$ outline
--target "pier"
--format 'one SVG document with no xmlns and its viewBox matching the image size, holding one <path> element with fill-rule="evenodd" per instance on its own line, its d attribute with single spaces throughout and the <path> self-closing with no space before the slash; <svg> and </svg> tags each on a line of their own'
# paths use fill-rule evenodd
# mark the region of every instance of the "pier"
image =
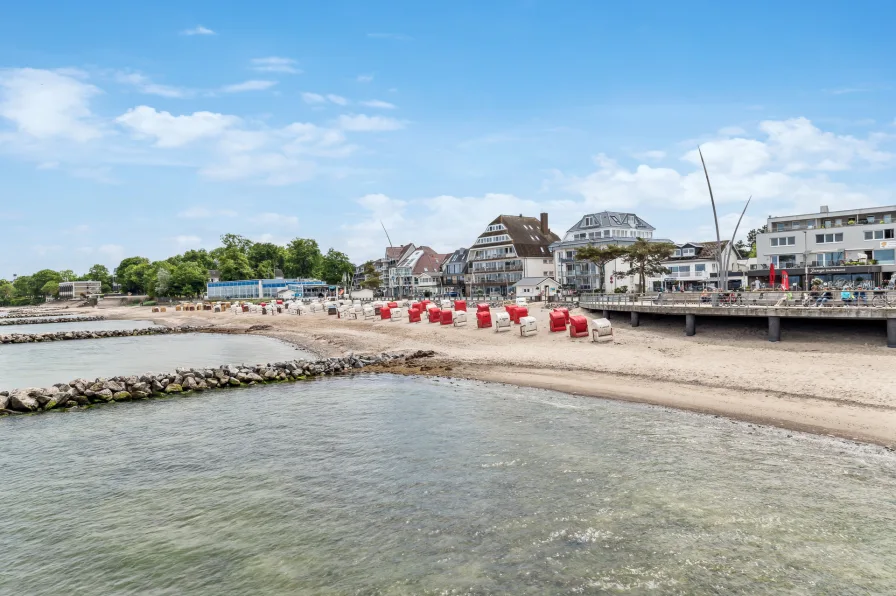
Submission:
<svg viewBox="0 0 896 596">
<path fill-rule="evenodd" d="M 832 292 L 836 297 L 819 306 L 814 306 L 816 299 L 803 292 L 747 292 L 705 296 L 698 293 L 610 294 L 584 294 L 580 297 L 579 307 L 593 311 L 600 311 L 605 318 L 610 318 L 613 313 L 629 313 L 631 327 L 640 326 L 640 314 L 685 316 L 685 336 L 696 335 L 697 317 L 764 317 L 768 319 L 768 340 L 775 343 L 781 340 L 782 319 L 844 320 L 878 320 L 887 327 L 887 347 L 896 349 L 896 293 L 892 292 L 867 290 L 864 300 L 859 299 L 859 304 L 841 301 L 839 291 Z"/>
</svg>

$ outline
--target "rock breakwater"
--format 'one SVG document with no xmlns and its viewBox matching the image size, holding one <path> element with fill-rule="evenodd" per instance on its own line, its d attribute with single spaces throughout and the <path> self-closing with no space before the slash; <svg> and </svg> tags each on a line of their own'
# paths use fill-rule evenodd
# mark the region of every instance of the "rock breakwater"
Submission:
<svg viewBox="0 0 896 596">
<path fill-rule="evenodd" d="M 96 316 L 74 316 L 47 318 L 20 320 L 0 320 L 0 326 L 35 324 L 66 323 L 75 322 L 84 322 L 105 320 L 106 316 L 98 315 Z"/>
<path fill-rule="evenodd" d="M 183 325 L 185 326 L 173 327 L 159 326 L 135 329 L 88 331 L 62 331 L 47 333 L 25 334 L 21 333 L 9 334 L 0 334 L 0 344 L 30 343 L 60 341 L 104 338 L 157 335 L 198 332 L 211 330 L 213 328 L 206 326 L 201 326 Z"/>
<path fill-rule="evenodd" d="M 268 364 L 246 365 L 223 365 L 216 368 L 179 368 L 172 373 L 132 375 L 93 380 L 79 379 L 45 388 L 29 388 L 0 391 L 0 415 L 47 412 L 56 409 L 69 409 L 116 402 L 137 400 L 271 383 L 297 381 L 318 377 L 346 374 L 369 366 L 401 361 L 407 361 L 434 356 L 434 351 L 420 351 L 407 353 L 366 355 L 350 355 L 313 361 L 298 360 Z"/>
<path fill-rule="evenodd" d="M 32 318 L 45 317 L 62 316 L 66 314 L 64 310 L 54 310 L 52 311 L 25 311 L 21 312 L 15 311 L 8 311 L 0 314 L 0 320 L 7 318 Z"/>
</svg>

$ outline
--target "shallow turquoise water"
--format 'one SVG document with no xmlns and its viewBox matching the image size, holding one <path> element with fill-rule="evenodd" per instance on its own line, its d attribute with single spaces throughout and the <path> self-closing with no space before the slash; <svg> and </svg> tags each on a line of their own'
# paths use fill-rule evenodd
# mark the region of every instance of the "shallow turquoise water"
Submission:
<svg viewBox="0 0 896 596">
<path fill-rule="evenodd" d="M 1 419 L 0 481 L 0 593 L 24 594 L 692 594 L 893 594 L 896 584 L 896 457 L 881 449 L 663 409 L 470 382 L 365 375 L 210 393 L 199 396 L 118 404 L 81 412 Z"/>
</svg>

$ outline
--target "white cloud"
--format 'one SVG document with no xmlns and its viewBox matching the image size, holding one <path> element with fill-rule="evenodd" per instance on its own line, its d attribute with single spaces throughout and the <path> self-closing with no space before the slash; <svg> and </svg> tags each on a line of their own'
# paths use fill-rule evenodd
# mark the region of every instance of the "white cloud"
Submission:
<svg viewBox="0 0 896 596">
<path fill-rule="evenodd" d="M 222 162 L 206 166 L 200 170 L 200 174 L 208 178 L 218 180 L 257 179 L 263 183 L 275 186 L 282 186 L 297 183 L 311 179 L 316 174 L 316 167 L 314 163 L 306 161 L 279 153 L 267 152 L 265 153 L 231 155 Z"/>
<path fill-rule="evenodd" d="M 361 113 L 356 115 L 341 115 L 337 121 L 338 127 L 344 130 L 359 132 L 382 131 L 390 131 L 404 128 L 404 124 L 400 121 L 392 118 L 377 116 L 368 116 Z"/>
<path fill-rule="evenodd" d="M 360 102 L 362 106 L 363 105 L 368 107 L 384 109 L 395 109 L 397 106 L 391 103 L 379 100 L 369 100 Z"/>
<path fill-rule="evenodd" d="M 306 92 L 302 92 L 301 96 L 304 102 L 311 105 L 322 104 L 327 102 L 326 98 L 322 95 L 316 93 Z"/>
<path fill-rule="evenodd" d="M 277 84 L 277 81 L 263 80 L 249 80 L 244 82 L 225 86 L 221 88 L 221 91 L 225 93 L 236 93 L 250 91 L 256 91 L 269 89 Z"/>
<path fill-rule="evenodd" d="M 830 172 L 842 172 L 858 168 L 874 168 L 894 163 L 894 155 L 880 148 L 886 138 L 875 134 L 863 139 L 821 131 L 804 117 L 789 120 L 760 122 L 759 128 L 765 135 L 764 139 L 718 138 L 701 145 L 710 174 L 716 201 L 720 204 L 742 204 L 750 194 L 754 197 L 752 209 L 761 209 L 761 202 L 775 200 L 776 211 L 785 212 L 793 208 L 796 212 L 815 209 L 822 204 L 829 204 L 833 210 L 859 204 L 876 204 L 893 194 L 858 189 L 828 177 Z M 559 186 L 580 194 L 587 209 L 633 209 L 642 205 L 674 209 L 691 209 L 708 205 L 708 193 L 697 150 L 693 149 L 680 156 L 682 167 L 654 167 L 644 164 L 628 169 L 602 153 L 595 158 L 596 170 L 584 177 L 558 175 Z"/>
<path fill-rule="evenodd" d="M 298 69 L 295 65 L 296 61 L 292 59 L 283 57 L 272 56 L 270 57 L 251 59 L 251 68 L 258 72 L 272 72 L 292 74 L 301 74 L 302 70 Z"/>
<path fill-rule="evenodd" d="M 12 121 L 20 133 L 34 139 L 64 138 L 79 142 L 85 142 L 102 137 L 103 131 L 89 108 L 89 99 L 102 92 L 96 87 L 67 74 L 46 70 L 22 68 L 0 70 L 0 117 Z"/>
<path fill-rule="evenodd" d="M 190 115 L 174 116 L 168 112 L 160 112 L 146 105 L 133 108 L 115 120 L 119 123 L 128 128 L 137 136 L 154 138 L 157 147 L 178 147 L 202 138 L 219 136 L 227 129 L 240 123 L 240 118 L 211 112 L 196 112 Z"/>
<path fill-rule="evenodd" d="M 217 35 L 214 31 L 201 25 L 197 25 L 196 27 L 190 29 L 184 30 L 181 33 L 188 36 L 199 35 Z"/>
<path fill-rule="evenodd" d="M 249 219 L 254 223 L 261 224 L 268 226 L 293 226 L 298 225 L 299 221 L 298 216 L 285 215 L 272 212 L 263 212 Z"/>
<path fill-rule="evenodd" d="M 373 81 L 374 79 L 374 75 L 375 74 L 371 73 L 370 74 L 366 74 L 358 75 L 356 80 L 361 83 L 369 83 Z"/>
<path fill-rule="evenodd" d="M 168 98 L 183 98 L 192 96 L 194 94 L 192 91 L 176 87 L 159 84 L 153 82 L 146 76 L 137 72 L 117 72 L 114 78 L 120 83 L 132 86 L 142 93 L 151 95 L 155 95 Z"/>
<path fill-rule="evenodd" d="M 178 246 L 181 249 L 200 246 L 201 242 L 201 238 L 197 236 L 193 235 L 178 235 L 173 238 L 174 241 Z"/>
<path fill-rule="evenodd" d="M 345 98 L 338 95 L 332 94 L 328 94 L 327 97 L 328 100 L 333 103 L 342 106 L 348 105 L 348 100 Z"/>
</svg>

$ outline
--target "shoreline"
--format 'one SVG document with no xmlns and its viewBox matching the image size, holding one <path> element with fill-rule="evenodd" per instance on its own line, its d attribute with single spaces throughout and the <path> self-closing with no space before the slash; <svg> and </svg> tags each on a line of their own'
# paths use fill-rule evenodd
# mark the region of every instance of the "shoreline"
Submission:
<svg viewBox="0 0 896 596">
<path fill-rule="evenodd" d="M 425 363 L 381 369 L 392 374 L 439 376 L 553 390 L 573 395 L 648 404 L 803 432 L 896 448 L 896 396 L 887 381 L 893 360 L 884 349 L 870 346 L 861 335 L 845 345 L 832 346 L 821 338 L 772 345 L 749 336 L 749 330 L 736 330 L 737 340 L 729 345 L 725 332 L 707 332 L 697 340 L 642 326 L 631 329 L 614 322 L 618 338 L 610 345 L 597 345 L 546 331 L 547 312 L 529 313 L 539 317 L 539 336 L 520 339 L 515 327 L 509 334 L 470 328 L 442 328 L 438 325 L 342 320 L 324 315 L 278 316 L 215 314 L 206 312 L 150 313 L 149 308 L 121 307 L 104 310 L 110 319 L 148 319 L 165 326 L 212 325 L 206 332 L 257 334 L 284 341 L 324 358 L 354 353 L 375 353 L 393 350 L 434 350 L 436 355 Z M 793 382 L 765 388 L 752 381 L 779 378 L 781 370 L 792 371 Z M 849 389 L 857 378 L 863 381 L 867 389 L 857 392 Z"/>
</svg>

